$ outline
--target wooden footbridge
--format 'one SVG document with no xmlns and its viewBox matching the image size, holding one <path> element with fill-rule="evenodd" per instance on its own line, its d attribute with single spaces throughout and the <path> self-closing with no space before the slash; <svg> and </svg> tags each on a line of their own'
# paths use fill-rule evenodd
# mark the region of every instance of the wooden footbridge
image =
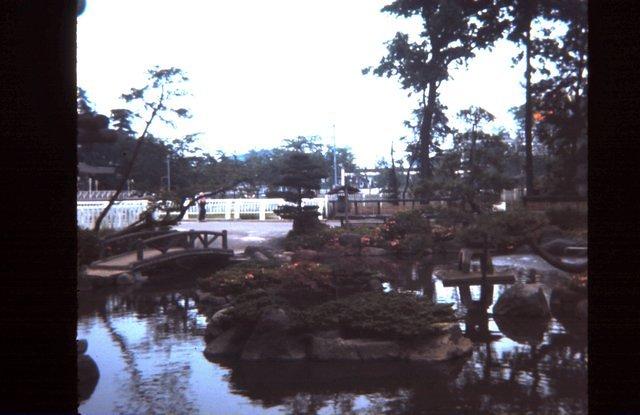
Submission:
<svg viewBox="0 0 640 415">
<path fill-rule="evenodd" d="M 216 232 L 212 231 L 197 231 L 191 230 L 186 232 L 172 231 L 148 231 L 134 233 L 104 240 L 101 244 L 100 259 L 91 263 L 85 271 L 86 276 L 110 278 L 123 273 L 139 271 L 159 265 L 174 262 L 179 259 L 202 257 L 216 258 L 220 260 L 227 260 L 234 255 L 233 250 L 227 248 L 227 231 Z M 213 247 L 215 241 L 220 241 L 220 247 Z"/>
</svg>

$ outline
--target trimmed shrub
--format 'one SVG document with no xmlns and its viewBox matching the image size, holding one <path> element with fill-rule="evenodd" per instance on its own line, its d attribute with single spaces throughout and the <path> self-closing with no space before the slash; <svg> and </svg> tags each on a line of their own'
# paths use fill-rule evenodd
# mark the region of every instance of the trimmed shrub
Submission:
<svg viewBox="0 0 640 415">
<path fill-rule="evenodd" d="M 481 248 L 483 245 L 484 235 L 487 235 L 487 240 L 489 248 L 496 249 L 501 252 L 508 252 L 513 248 L 523 244 L 526 238 L 547 224 L 546 218 L 542 215 L 522 210 L 515 209 L 510 211 L 502 212 L 496 212 L 476 217 L 474 223 L 458 232 L 457 238 L 463 246 Z"/>
<path fill-rule="evenodd" d="M 301 313 L 302 325 L 309 330 L 319 330 L 340 329 L 346 337 L 362 337 L 405 340 L 409 340 L 427 337 L 439 333 L 439 329 L 432 327 L 434 323 L 455 321 L 455 316 L 450 304 L 435 304 L 426 299 L 418 298 L 411 293 L 364 293 L 333 301 L 308 309 Z"/>
</svg>

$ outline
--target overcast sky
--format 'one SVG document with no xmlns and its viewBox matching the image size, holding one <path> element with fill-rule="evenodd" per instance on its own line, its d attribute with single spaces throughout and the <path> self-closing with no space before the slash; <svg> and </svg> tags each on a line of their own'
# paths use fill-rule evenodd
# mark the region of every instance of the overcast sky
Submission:
<svg viewBox="0 0 640 415">
<path fill-rule="evenodd" d="M 416 106 L 416 97 L 409 97 L 395 78 L 386 79 L 360 73 L 364 67 L 376 65 L 385 53 L 384 43 L 400 31 L 416 29 L 412 22 L 379 12 L 389 0 L 273 0 L 220 1 L 216 0 L 88 0 L 84 13 L 77 18 L 77 81 L 101 113 L 108 114 L 112 108 L 122 108 L 125 104 L 119 98 L 122 93 L 143 85 L 147 69 L 154 65 L 180 67 L 190 76 L 189 88 L 192 94 L 186 105 L 194 116 L 173 130 L 161 128 L 151 130 L 158 136 L 174 138 L 201 131 L 200 147 L 212 153 L 218 150 L 238 154 L 254 149 L 277 147 L 283 139 L 303 135 L 319 135 L 326 144 L 332 144 L 332 125 L 335 121 L 336 145 L 351 147 L 360 166 L 373 166 L 380 157 L 388 158 L 391 141 L 397 150 L 405 148 L 398 139 L 411 133 L 402 125 Z M 497 116 L 493 127 L 514 130 L 515 126 L 509 108 L 524 103 L 523 66 L 511 67 L 511 57 L 517 54 L 516 46 L 501 40 L 491 52 L 482 52 L 465 68 L 452 71 L 453 79 L 440 86 L 441 100 L 449 107 L 448 116 L 453 122 L 457 112 L 472 105 L 483 107 Z"/>
</svg>

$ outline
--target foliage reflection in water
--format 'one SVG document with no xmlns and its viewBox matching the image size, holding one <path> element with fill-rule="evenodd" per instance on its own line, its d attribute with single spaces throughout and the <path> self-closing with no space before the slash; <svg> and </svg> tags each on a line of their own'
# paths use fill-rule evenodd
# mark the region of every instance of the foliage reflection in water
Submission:
<svg viewBox="0 0 640 415">
<path fill-rule="evenodd" d="M 440 281 L 432 277 L 433 268 L 407 265 L 399 269 L 400 281 L 388 288 L 409 291 L 443 302 L 453 303 L 461 319 L 461 329 L 474 343 L 474 354 L 468 358 L 431 366 L 403 363 L 330 363 L 308 362 L 286 363 L 254 363 L 224 360 L 209 361 L 203 356 L 205 319 L 198 313 L 194 288 L 148 287 L 107 292 L 90 292 L 80 294 L 78 337 L 89 341 L 88 353 L 96 361 L 101 375 L 93 394 L 80 404 L 79 411 L 84 414 L 125 413 L 200 413 L 212 414 L 295 413 L 587 413 L 587 368 L 588 364 L 586 324 L 582 322 L 550 320 L 531 323 L 492 318 L 490 309 L 466 310 L 456 288 L 443 287 Z M 494 302 L 507 287 L 497 286 L 493 294 Z M 472 297 L 479 298 L 479 287 L 472 287 Z"/>
</svg>

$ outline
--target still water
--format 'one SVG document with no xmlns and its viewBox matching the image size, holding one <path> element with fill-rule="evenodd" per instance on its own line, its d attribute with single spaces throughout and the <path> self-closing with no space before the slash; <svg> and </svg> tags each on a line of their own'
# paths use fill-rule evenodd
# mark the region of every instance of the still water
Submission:
<svg viewBox="0 0 640 415">
<path fill-rule="evenodd" d="M 182 282 L 179 286 L 166 284 L 136 288 L 79 293 L 78 338 L 87 338 L 89 346 L 87 353 L 96 361 L 101 376 L 91 395 L 79 404 L 81 414 L 254 414 L 271 413 L 320 414 L 511 413 L 578 414 L 587 412 L 587 371 L 588 363 L 586 323 L 573 321 L 520 322 L 493 319 L 490 306 L 487 312 L 466 310 L 455 287 L 445 287 L 433 274 L 433 268 L 406 264 L 398 267 L 398 282 L 385 288 L 415 292 L 441 302 L 453 303 L 461 318 L 460 327 L 474 343 L 474 352 L 470 357 L 435 366 L 393 363 L 246 363 L 235 361 L 208 361 L 203 354 L 206 318 L 197 312 L 194 282 Z M 559 276 L 547 272 L 542 279 L 548 293 Z M 507 286 L 496 285 L 493 295 L 494 303 Z M 472 298 L 479 299 L 479 287 L 471 287 Z"/>
</svg>

